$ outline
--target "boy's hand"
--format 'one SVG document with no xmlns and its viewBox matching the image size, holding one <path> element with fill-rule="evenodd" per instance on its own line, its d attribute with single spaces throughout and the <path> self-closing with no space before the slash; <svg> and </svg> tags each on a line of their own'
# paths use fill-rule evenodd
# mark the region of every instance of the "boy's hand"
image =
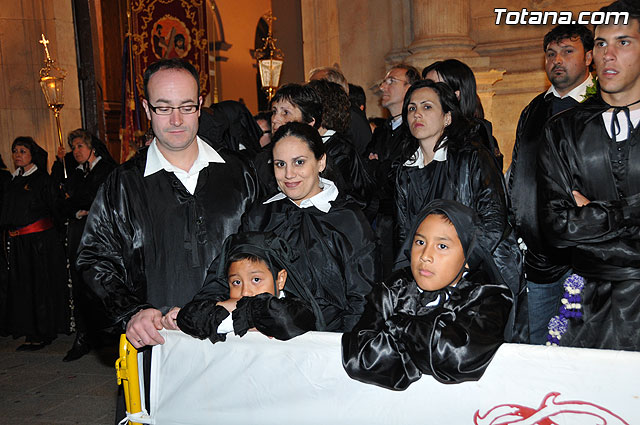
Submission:
<svg viewBox="0 0 640 425">
<path fill-rule="evenodd" d="M 235 299 L 231 298 L 230 299 L 223 301 L 218 302 L 215 304 L 223 307 L 230 313 L 232 313 L 236 308 L 236 304 L 239 299 Z"/>
<path fill-rule="evenodd" d="M 166 315 L 162 317 L 162 324 L 165 329 L 174 330 L 180 330 L 177 324 L 177 316 L 180 309 L 179 307 L 173 307 Z"/>
<path fill-rule="evenodd" d="M 578 207 L 581 207 L 589 204 L 591 201 L 588 199 L 578 191 L 573 190 L 572 193 L 575 201 Z"/>
</svg>

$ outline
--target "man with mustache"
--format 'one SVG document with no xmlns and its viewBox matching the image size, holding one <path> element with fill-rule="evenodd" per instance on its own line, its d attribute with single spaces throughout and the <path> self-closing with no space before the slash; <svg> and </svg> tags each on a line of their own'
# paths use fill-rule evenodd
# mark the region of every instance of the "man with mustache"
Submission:
<svg viewBox="0 0 640 425">
<path fill-rule="evenodd" d="M 552 246 L 568 249 L 571 254 L 571 268 L 584 279 L 573 279 L 564 298 L 571 299 L 559 314 L 556 329 L 560 345 L 640 351 L 640 201 L 640 55 L 640 8 L 637 1 L 619 0 L 604 8 L 600 12 L 627 12 L 629 20 L 596 25 L 593 57 L 599 84 L 598 92 L 583 103 L 550 119 L 546 124 L 538 164 L 538 186 L 541 226 Z"/>
<path fill-rule="evenodd" d="M 517 128 L 516 138 L 508 180 L 508 186 L 512 201 L 512 208 L 517 236 L 526 244 L 525 265 L 525 274 L 528 286 L 530 338 L 532 344 L 546 344 L 547 325 L 551 317 L 557 314 L 563 290 L 563 283 L 570 268 L 567 253 L 549 246 L 543 240 L 538 221 L 536 190 L 536 169 L 538 150 L 542 142 L 542 128 L 548 118 L 578 104 L 584 99 L 587 88 L 592 82 L 589 67 L 592 61 L 593 35 L 584 25 L 558 25 L 545 35 L 543 44 L 545 55 L 545 70 L 548 78 L 552 85 L 546 92 L 540 94 L 522 111 Z"/>
</svg>

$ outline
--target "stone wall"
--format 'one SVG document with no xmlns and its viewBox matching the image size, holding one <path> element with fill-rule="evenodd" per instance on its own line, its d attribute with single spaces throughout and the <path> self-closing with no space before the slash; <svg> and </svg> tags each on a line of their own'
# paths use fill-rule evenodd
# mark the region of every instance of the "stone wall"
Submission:
<svg viewBox="0 0 640 425">
<path fill-rule="evenodd" d="M 391 65 L 403 61 L 421 68 L 436 60 L 456 57 L 471 66 L 475 73 L 486 116 L 493 123 L 495 135 L 505 156 L 505 171 L 510 163 L 517 122 L 520 112 L 532 98 L 549 86 L 543 67 L 542 38 L 554 25 L 496 25 L 495 8 L 506 8 L 510 11 L 520 11 L 523 7 L 530 11 L 595 11 L 611 1 L 577 0 L 486 0 L 479 2 L 468 0 L 301 0 L 302 8 L 305 70 L 338 62 L 349 81 L 364 87 L 367 93 L 367 111 L 369 116 L 380 116 L 385 112 L 380 108 L 376 94 L 376 84 Z"/>
<path fill-rule="evenodd" d="M 71 0 L 0 0 L 0 64 L 2 71 L 0 78 L 0 154 L 10 170 L 14 169 L 11 157 L 11 144 L 17 136 L 31 136 L 44 148 L 49 152 L 49 164 L 53 162 L 58 144 L 57 130 L 53 113 L 48 109 L 38 81 L 40 69 L 43 65 L 44 49 L 38 42 L 43 32 L 50 42 L 49 47 L 50 53 L 57 65 L 67 71 L 64 96 L 65 105 L 61 113 L 61 121 L 63 137 L 70 131 L 81 126 L 81 119 L 76 61 L 75 36 Z"/>
</svg>

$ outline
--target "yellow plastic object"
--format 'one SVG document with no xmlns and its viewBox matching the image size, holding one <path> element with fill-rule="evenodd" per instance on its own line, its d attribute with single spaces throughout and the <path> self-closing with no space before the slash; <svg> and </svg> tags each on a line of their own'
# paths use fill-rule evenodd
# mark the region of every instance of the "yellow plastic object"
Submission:
<svg viewBox="0 0 640 425">
<path fill-rule="evenodd" d="M 140 389 L 138 373 L 138 362 L 137 357 L 138 351 L 128 341 L 125 334 L 122 334 L 120 339 L 119 352 L 119 357 L 116 361 L 115 365 L 117 374 L 117 383 L 123 385 L 127 412 L 132 413 L 137 413 L 142 411 L 141 402 Z M 141 425 L 136 422 L 129 422 L 133 425 Z"/>
</svg>

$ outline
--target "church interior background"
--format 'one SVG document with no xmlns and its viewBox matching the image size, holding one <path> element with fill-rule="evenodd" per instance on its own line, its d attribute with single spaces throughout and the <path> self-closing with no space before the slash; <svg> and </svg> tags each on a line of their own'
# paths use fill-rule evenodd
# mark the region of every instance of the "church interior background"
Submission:
<svg viewBox="0 0 640 425">
<path fill-rule="evenodd" d="M 543 67 L 542 37 L 554 25 L 497 25 L 494 9 L 552 11 L 595 11 L 611 1 L 573 0 L 486 0 L 479 2 L 463 0 L 192 0 L 185 2 L 202 11 L 201 24 L 208 36 L 200 40 L 208 73 L 202 77 L 209 82 L 205 105 L 217 100 L 242 100 L 253 114 L 257 112 L 261 96 L 253 51 L 261 46 L 265 28 L 264 17 L 270 10 L 277 19 L 273 24 L 274 36 L 285 57 L 280 84 L 304 81 L 308 71 L 316 67 L 338 64 L 350 83 L 362 86 L 367 92 L 367 116 L 384 116 L 375 92 L 378 83 L 390 66 L 402 61 L 420 69 L 436 60 L 455 58 L 462 60 L 474 69 L 486 117 L 493 123 L 495 135 L 505 156 L 505 169 L 509 165 L 519 113 L 532 98 L 549 86 Z M 51 56 L 67 73 L 64 85 L 64 106 L 60 114 L 63 138 L 73 129 L 85 127 L 105 140 L 115 158 L 120 158 L 123 108 L 123 68 L 132 69 L 125 59 L 137 56 L 125 53 L 126 35 L 132 31 L 132 11 L 154 6 L 180 7 L 181 0 L 0 0 L 0 130 L 2 139 L 0 153 L 11 171 L 11 142 L 18 136 L 31 136 L 48 151 L 50 164 L 54 159 L 58 141 L 56 122 L 46 103 L 38 80 L 44 57 L 44 48 L 38 41 L 45 34 Z M 172 51 L 179 56 L 184 54 L 184 40 L 177 39 Z M 144 69 L 134 69 L 134 74 L 140 78 Z M 158 32 L 157 21 L 148 26 Z M 142 121 L 141 131 L 147 129 Z"/>
</svg>

